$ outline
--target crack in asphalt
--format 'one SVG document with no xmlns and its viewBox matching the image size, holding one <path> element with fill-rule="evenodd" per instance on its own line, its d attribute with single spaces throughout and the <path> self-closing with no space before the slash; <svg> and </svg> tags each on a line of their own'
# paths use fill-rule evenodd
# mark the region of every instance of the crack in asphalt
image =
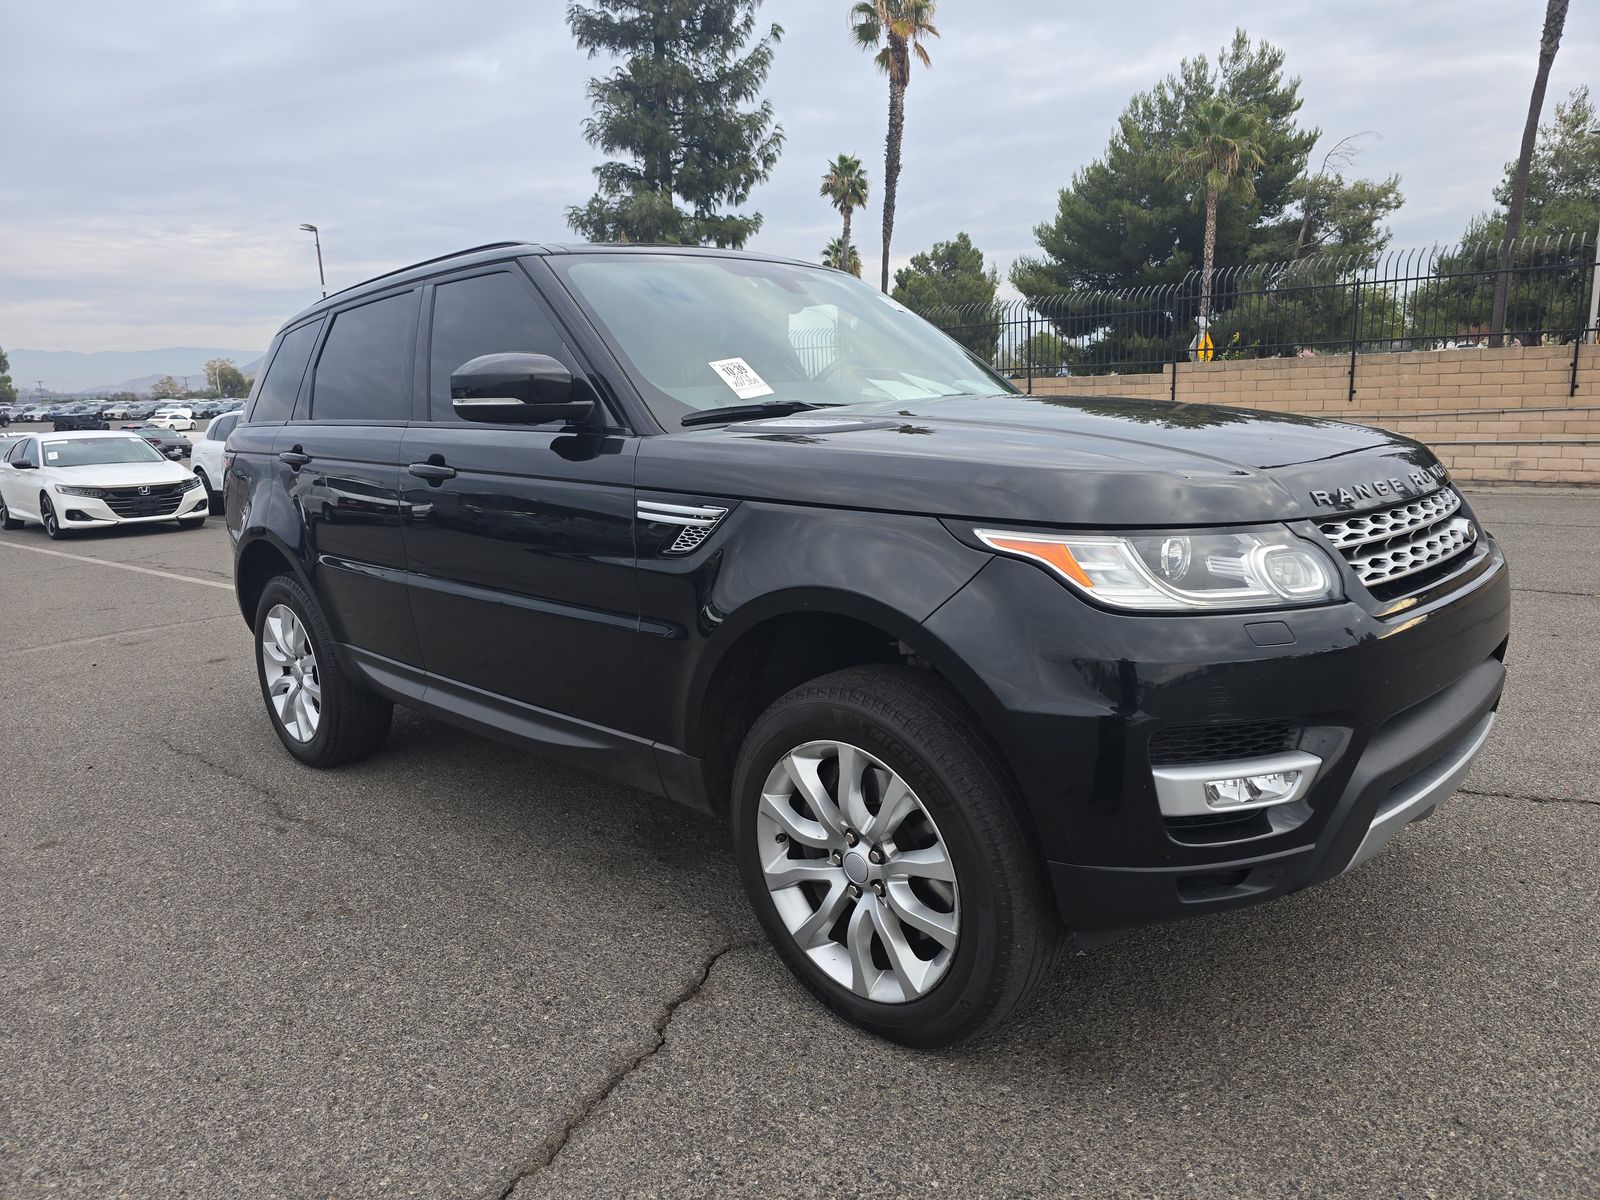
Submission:
<svg viewBox="0 0 1600 1200">
<path fill-rule="evenodd" d="M 702 992 L 716 966 L 724 956 L 736 950 L 754 948 L 764 944 L 758 939 L 739 939 L 716 948 L 706 956 L 696 976 L 684 987 L 668 999 L 653 1024 L 654 1042 L 610 1073 L 576 1111 L 546 1142 L 540 1155 L 520 1169 L 495 1196 L 495 1200 L 509 1200 L 522 1183 L 550 1167 L 563 1151 L 576 1131 L 584 1126 L 606 1100 L 636 1071 L 659 1052 L 667 1043 L 667 1032 L 677 1010 Z"/>
<path fill-rule="evenodd" d="M 289 810 L 286 800 L 271 789 L 249 778 L 241 772 L 213 759 L 199 750 L 177 744 L 167 737 L 160 737 L 161 743 L 174 754 L 200 763 L 228 779 L 240 784 L 263 800 L 270 815 L 278 820 L 316 836 L 331 840 L 373 857 L 383 859 L 389 857 L 385 853 L 350 836 L 322 825 L 314 819 Z"/>
<path fill-rule="evenodd" d="M 172 633 L 174 623 L 168 622 L 162 624 L 119 630 L 111 633 L 67 639 L 50 643 L 7 649 L 6 654 L 26 654 L 92 644 L 144 633 L 159 632 Z M 184 625 L 196 625 L 211 622 L 239 619 L 232 614 L 219 614 L 212 616 L 186 619 Z"/>
<path fill-rule="evenodd" d="M 1521 593 L 1546 594 L 1591 598 L 1600 596 L 1600 592 L 1521 587 L 1513 586 L 1511 591 Z"/>
<path fill-rule="evenodd" d="M 1458 789 L 1460 794 L 1486 798 L 1502 798 L 1534 803 L 1553 804 L 1573 804 L 1600 807 L 1600 798 L 1541 796 L 1520 793 L 1485 791 L 1463 788 Z"/>
</svg>

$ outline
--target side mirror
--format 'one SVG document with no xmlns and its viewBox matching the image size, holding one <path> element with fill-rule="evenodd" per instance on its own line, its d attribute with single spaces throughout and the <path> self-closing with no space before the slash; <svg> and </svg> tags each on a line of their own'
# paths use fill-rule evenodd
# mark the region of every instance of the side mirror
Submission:
<svg viewBox="0 0 1600 1200">
<path fill-rule="evenodd" d="M 464 420 L 495 423 L 541 424 L 558 421 L 569 423 L 585 420 L 593 411 L 594 400 L 573 400 L 573 377 L 566 367 L 550 356 L 533 353 L 506 353 L 481 356 L 459 366 L 452 374 L 450 384 L 453 410 Z"/>
<path fill-rule="evenodd" d="M 20 459 L 9 464 L 18 469 L 36 469 L 36 464 L 26 459 Z"/>
</svg>

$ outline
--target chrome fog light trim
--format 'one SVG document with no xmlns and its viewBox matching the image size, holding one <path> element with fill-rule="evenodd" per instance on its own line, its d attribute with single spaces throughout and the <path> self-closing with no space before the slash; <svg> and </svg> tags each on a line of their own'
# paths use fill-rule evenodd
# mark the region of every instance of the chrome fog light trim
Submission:
<svg viewBox="0 0 1600 1200">
<path fill-rule="evenodd" d="M 1259 758 L 1229 762 L 1157 767 L 1152 770 L 1159 806 L 1164 817 L 1208 816 L 1254 810 L 1293 802 L 1303 797 L 1318 773 L 1323 761 L 1319 756 L 1297 751 Z M 1268 776 L 1293 776 L 1264 789 L 1256 798 L 1238 800 L 1224 799 L 1229 788 L 1210 786 L 1237 781 L 1260 780 Z"/>
</svg>

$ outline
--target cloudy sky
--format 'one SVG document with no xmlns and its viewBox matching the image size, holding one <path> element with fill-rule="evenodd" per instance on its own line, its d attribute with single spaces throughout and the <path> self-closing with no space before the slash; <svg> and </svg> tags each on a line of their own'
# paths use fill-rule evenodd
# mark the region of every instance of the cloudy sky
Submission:
<svg viewBox="0 0 1600 1200">
<path fill-rule="evenodd" d="M 182 345 L 264 348 L 278 322 L 317 295 L 313 246 L 300 221 L 321 226 L 330 290 L 413 260 L 494 239 L 569 240 L 562 211 L 590 195 L 596 154 L 581 138 L 585 79 L 601 67 L 574 50 L 558 0 L 164 0 L 159 4 L 77 0 L 71 3 L 7 5 L 0 71 L 8 119 L 0 127 L 0 346 L 62 350 L 130 350 Z M 1237 24 L 1286 48 L 1290 70 L 1303 76 L 1304 120 L 1336 138 L 1371 129 L 1358 170 L 1375 177 L 1400 172 L 1408 202 L 1393 223 L 1396 246 L 1452 239 L 1481 208 L 1519 141 L 1544 5 L 1542 0 L 1353 0 L 1327 5 L 1239 0 L 1229 5 L 1151 2 L 1132 7 L 1039 0 L 940 0 L 933 70 L 916 74 L 910 92 L 895 260 L 964 229 L 1002 269 L 1032 248 L 1032 226 L 1053 213 L 1057 189 L 1102 150 L 1123 103 L 1195 52 L 1214 53 Z M 762 15 L 786 27 L 768 90 L 789 138 L 780 167 L 751 201 L 767 220 L 753 248 L 811 258 L 837 230 L 836 216 L 815 193 L 825 160 L 840 150 L 859 154 L 880 183 L 886 84 L 846 39 L 846 0 L 767 0 Z M 1552 80 L 1550 106 L 1580 82 L 1600 83 L 1600 4 L 1574 4 Z M 876 205 L 857 221 L 868 278 L 876 278 Z"/>
</svg>

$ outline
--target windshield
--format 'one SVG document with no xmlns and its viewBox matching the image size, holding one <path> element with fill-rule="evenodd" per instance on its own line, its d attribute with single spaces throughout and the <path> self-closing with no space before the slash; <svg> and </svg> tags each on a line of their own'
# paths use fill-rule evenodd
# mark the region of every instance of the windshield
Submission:
<svg viewBox="0 0 1600 1200">
<path fill-rule="evenodd" d="M 161 462 L 167 461 L 143 439 L 138 437 L 108 437 L 100 438 L 43 440 L 46 467 L 72 467 L 92 465 Z"/>
<path fill-rule="evenodd" d="M 851 276 L 819 268 L 718 256 L 598 254 L 548 258 L 605 333 L 663 424 L 673 428 L 690 412 L 737 405 L 791 402 L 814 405 L 917 400 L 954 394 L 999 395 L 1014 392 L 991 368 L 909 310 Z"/>
</svg>

